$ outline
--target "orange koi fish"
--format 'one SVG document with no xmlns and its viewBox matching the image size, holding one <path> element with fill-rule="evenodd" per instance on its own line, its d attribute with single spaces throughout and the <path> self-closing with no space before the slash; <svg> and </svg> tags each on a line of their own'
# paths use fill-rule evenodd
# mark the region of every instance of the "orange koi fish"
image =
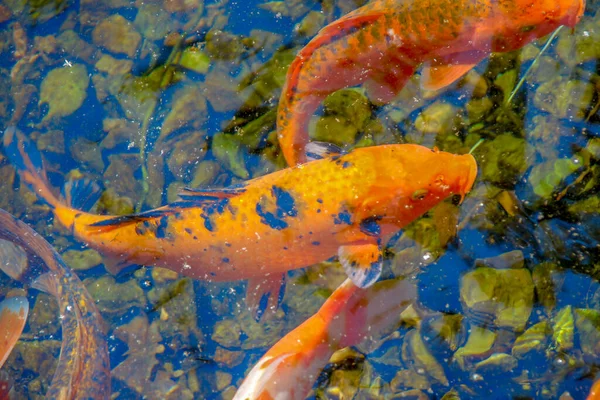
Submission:
<svg viewBox="0 0 600 400">
<path fill-rule="evenodd" d="M 8 154 L 18 169 L 22 180 L 31 186 L 36 193 L 51 206 L 55 219 L 70 229 L 77 238 L 103 253 L 117 259 L 118 263 L 108 267 L 115 273 L 130 263 L 165 267 L 192 278 L 219 281 L 249 279 L 266 294 L 279 291 L 284 273 L 290 270 L 309 266 L 337 255 L 351 279 L 360 287 L 367 287 L 378 279 L 381 269 L 382 239 L 405 226 L 446 198 L 455 194 L 463 197 L 471 189 L 477 173 L 476 163 L 472 155 L 455 155 L 415 145 L 390 145 L 357 149 L 345 155 L 330 155 L 295 168 L 284 169 L 249 181 L 242 185 L 221 189 L 186 190 L 180 193 L 181 201 L 139 214 L 114 217 L 89 214 L 75 209 L 54 195 L 41 168 L 41 156 L 22 133 L 10 127 L 5 133 L 4 144 Z M 277 296 L 262 299 L 262 294 L 248 292 L 251 308 L 268 299 L 268 306 L 277 307 Z"/>
<path fill-rule="evenodd" d="M 366 289 L 357 288 L 348 278 L 325 302 L 318 312 L 278 341 L 258 362 L 251 370 L 234 396 L 234 400 L 265 399 L 305 399 L 318 375 L 328 362 L 334 352 L 345 347 L 357 345 L 367 338 L 387 331 L 398 323 L 398 315 L 417 298 L 416 286 L 403 279 L 393 279 L 379 282 Z"/>
<path fill-rule="evenodd" d="M 61 320 L 63 337 L 59 359 L 51 384 L 46 393 L 46 398 L 66 400 L 75 399 L 109 399 L 111 386 L 108 349 L 99 313 L 92 298 L 83 284 L 48 243 L 27 225 L 0 209 L 0 269 L 13 278 L 35 288 L 54 295 L 58 301 Z"/>
<path fill-rule="evenodd" d="M 290 167 L 307 161 L 305 147 L 308 142 L 308 126 L 311 116 L 324 98 L 336 90 L 364 83 L 369 97 L 382 102 L 390 102 L 401 90 L 407 81 L 422 63 L 421 86 L 426 90 L 436 90 L 446 87 L 464 75 L 492 52 L 505 52 L 519 49 L 526 44 L 551 32 L 561 25 L 573 27 L 583 15 L 586 0 L 374 0 L 323 28 L 298 54 L 289 69 L 278 108 L 277 125 L 279 142 L 286 161 Z"/>
</svg>

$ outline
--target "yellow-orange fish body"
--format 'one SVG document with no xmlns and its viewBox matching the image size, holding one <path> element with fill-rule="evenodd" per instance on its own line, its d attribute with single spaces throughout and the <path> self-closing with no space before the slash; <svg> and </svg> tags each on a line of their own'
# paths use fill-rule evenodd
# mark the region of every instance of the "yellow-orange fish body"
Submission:
<svg viewBox="0 0 600 400">
<path fill-rule="evenodd" d="M 94 215 L 76 210 L 53 196 L 43 175 L 38 173 L 28 156 L 23 136 L 15 130 L 5 135 L 5 144 L 13 159 L 21 157 L 26 161 L 19 173 L 52 208 L 56 219 L 71 229 L 78 238 L 104 254 L 119 259 L 121 267 L 132 263 L 165 267 L 194 278 L 224 281 L 264 277 L 311 265 L 337 255 L 349 272 L 358 269 L 354 281 L 362 286 L 367 286 L 375 281 L 380 272 L 381 240 L 386 234 L 397 231 L 449 196 L 456 194 L 463 196 L 469 191 L 475 179 L 477 168 L 472 155 L 455 155 L 415 145 L 391 145 L 357 149 L 347 154 L 328 157 L 254 179 L 240 186 L 214 190 L 182 192 L 182 201 L 139 214 L 119 217 Z"/>
<path fill-rule="evenodd" d="M 300 51 L 290 67 L 279 105 L 277 121 L 278 136 L 283 153 L 289 165 L 306 162 L 305 146 L 308 141 L 308 122 L 319 104 L 327 95 L 339 89 L 364 83 L 371 98 L 387 103 L 398 93 L 420 65 L 424 64 L 421 76 L 421 85 L 427 89 L 440 89 L 454 82 L 491 53 L 515 50 L 535 39 L 546 35 L 561 25 L 574 26 L 582 16 L 585 6 L 584 0 L 477 0 L 375 0 L 326 26 Z"/>
</svg>

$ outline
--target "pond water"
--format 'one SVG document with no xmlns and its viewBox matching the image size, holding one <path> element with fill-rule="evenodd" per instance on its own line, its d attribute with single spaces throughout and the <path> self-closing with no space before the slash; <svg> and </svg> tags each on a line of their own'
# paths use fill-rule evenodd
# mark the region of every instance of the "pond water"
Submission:
<svg viewBox="0 0 600 400">
<path fill-rule="evenodd" d="M 376 332 L 356 347 L 339 351 L 320 374 L 307 398 L 564 398 L 585 399 L 595 378 L 600 378 L 600 216 L 600 116 L 600 24 L 597 1 L 589 1 L 583 18 L 574 29 L 564 27 L 551 39 L 546 36 L 514 52 L 492 54 L 452 85 L 439 91 L 424 90 L 417 72 L 391 102 L 371 100 L 361 87 L 343 89 L 329 96 L 308 123 L 312 139 L 342 146 L 342 150 L 393 143 L 414 143 L 458 154 L 472 152 L 480 169 L 473 188 L 461 204 L 449 198 L 393 237 L 384 252 L 383 278 L 404 276 L 418 288 L 414 304 L 398 315 L 392 332 Z M 49 180 L 57 191 L 68 181 L 84 178 L 101 186 L 101 197 L 91 210 L 98 214 L 123 215 L 149 210 L 178 200 L 178 192 L 185 187 L 222 189 L 287 167 L 276 138 L 276 111 L 288 67 L 298 52 L 323 27 L 367 2 L 360 0 L 261 1 L 157 0 L 131 2 L 124 0 L 5 0 L 0 6 L 0 128 L 15 126 L 41 151 Z M 0 207 L 26 222 L 53 245 L 84 283 L 102 315 L 109 349 L 113 398 L 231 399 L 252 367 L 279 339 L 313 315 L 347 276 L 336 258 L 289 272 L 280 308 L 257 322 L 246 306 L 246 281 L 222 282 L 186 278 L 168 269 L 148 267 L 130 268 L 115 277 L 105 270 L 106 256 L 77 239 L 19 178 L 5 148 L 0 148 Z M 1 275 L 0 296 L 26 294 L 31 307 L 25 331 L 3 367 L 13 379 L 16 398 L 43 398 L 57 363 L 63 333 L 55 298 Z"/>
</svg>

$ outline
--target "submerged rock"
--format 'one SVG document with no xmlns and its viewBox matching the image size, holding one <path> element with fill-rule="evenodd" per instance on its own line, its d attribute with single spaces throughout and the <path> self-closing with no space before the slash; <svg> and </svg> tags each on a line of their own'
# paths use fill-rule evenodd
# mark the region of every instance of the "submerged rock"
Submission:
<svg viewBox="0 0 600 400">
<path fill-rule="evenodd" d="M 500 270 L 484 267 L 469 272 L 461 278 L 460 297 L 466 314 L 484 323 L 490 323 L 500 327 L 508 327 L 516 331 L 522 331 L 527 323 L 532 310 L 534 299 L 534 287 L 530 272 L 526 269 L 510 269 Z"/>
<path fill-rule="evenodd" d="M 141 41 L 141 35 L 135 29 L 132 24 L 121 15 L 115 14 L 101 21 L 94 29 L 92 33 L 92 37 L 95 44 L 104 47 L 114 53 L 123 53 L 127 55 L 131 58 L 134 56 Z"/>
</svg>

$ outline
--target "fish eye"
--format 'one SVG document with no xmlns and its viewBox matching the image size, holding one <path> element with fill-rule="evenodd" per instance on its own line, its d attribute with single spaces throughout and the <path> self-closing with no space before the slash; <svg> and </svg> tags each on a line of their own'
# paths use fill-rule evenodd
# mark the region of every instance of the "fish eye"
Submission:
<svg viewBox="0 0 600 400">
<path fill-rule="evenodd" d="M 411 198 L 416 201 L 419 200 L 424 200 L 426 197 L 428 193 L 428 190 L 424 189 L 418 189 L 412 194 Z"/>
<path fill-rule="evenodd" d="M 451 199 L 451 203 L 454 205 L 459 205 L 461 203 L 462 197 L 462 196 L 458 194 L 454 194 Z"/>
</svg>

